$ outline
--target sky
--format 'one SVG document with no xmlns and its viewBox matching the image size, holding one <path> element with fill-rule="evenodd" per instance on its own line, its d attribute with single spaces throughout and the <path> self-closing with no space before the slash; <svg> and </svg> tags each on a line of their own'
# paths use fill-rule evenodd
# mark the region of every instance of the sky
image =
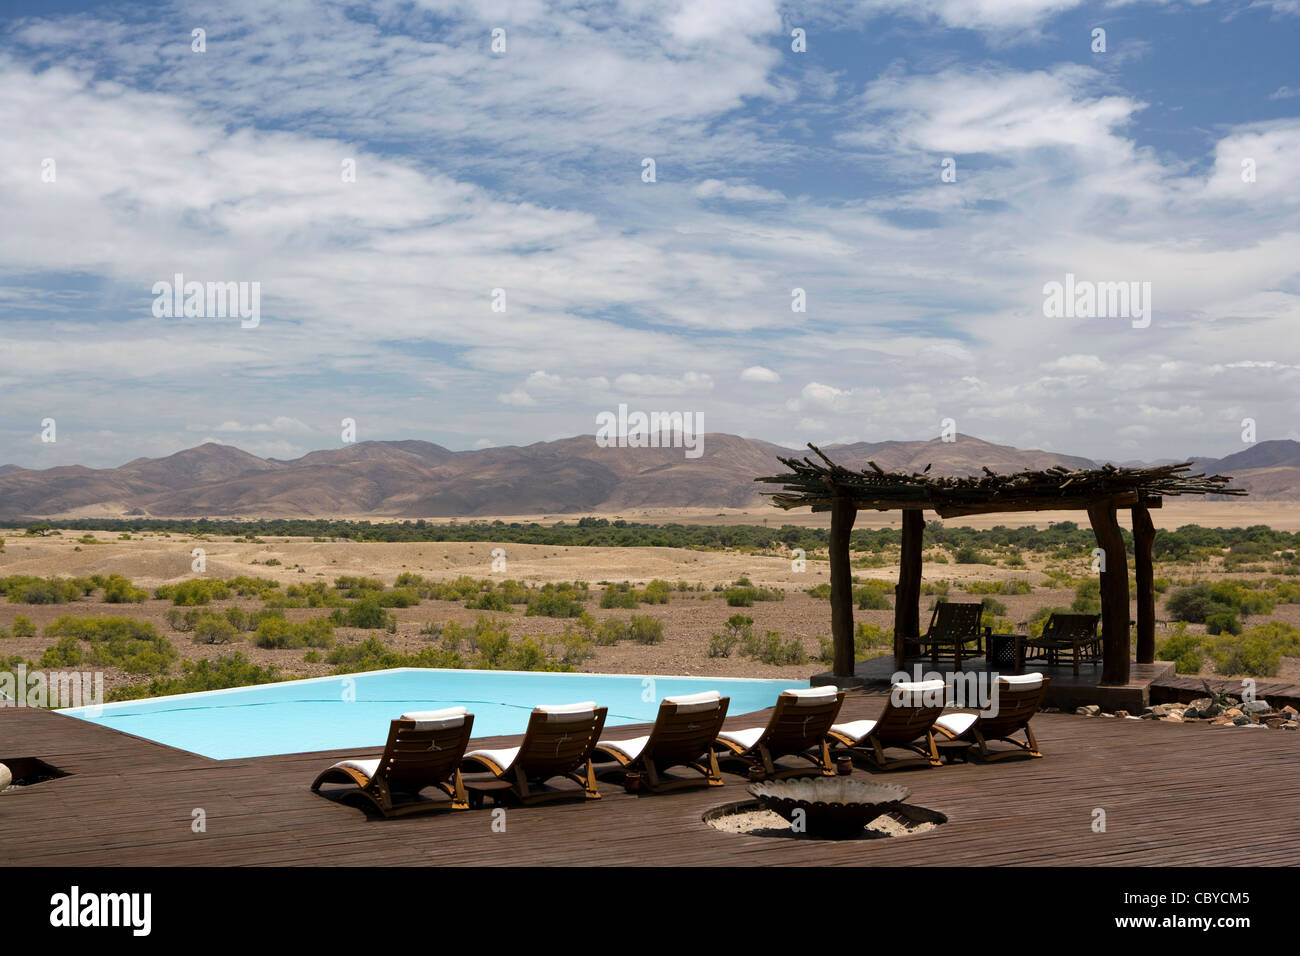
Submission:
<svg viewBox="0 0 1300 956">
<path fill-rule="evenodd" d="M 108 467 L 214 440 L 280 459 L 342 444 L 345 418 L 359 439 L 425 439 L 459 450 L 594 434 L 599 413 L 628 408 L 702 415 L 705 428 L 785 444 L 931 439 L 945 427 L 1000 443 L 1117 460 L 1221 456 L 1243 449 L 1243 419 L 1254 420 L 1257 439 L 1300 438 L 1300 190 L 1300 0 L 969 0 L 516 2 L 180 0 L 168 3 L 0 0 L 0 463 Z M 180 273 L 187 282 L 257 284 L 256 324 L 234 313 L 160 316 L 160 285 Z M 1129 313 L 1049 315 L 1047 287 L 1118 282 L 1135 291 Z"/>
</svg>

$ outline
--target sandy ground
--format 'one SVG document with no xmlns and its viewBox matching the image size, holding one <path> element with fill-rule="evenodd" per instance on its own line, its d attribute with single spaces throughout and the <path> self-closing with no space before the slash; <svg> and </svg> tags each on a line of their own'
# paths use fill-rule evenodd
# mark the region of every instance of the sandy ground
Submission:
<svg viewBox="0 0 1300 956">
<path fill-rule="evenodd" d="M 7 538 L 0 560 L 0 575 L 77 576 L 118 573 L 144 589 L 191 577 L 191 548 L 205 548 L 208 576 L 231 577 L 239 574 L 277 579 L 283 584 L 332 579 L 340 574 L 365 574 L 390 584 L 405 570 L 436 580 L 461 576 L 519 579 L 533 584 L 578 579 L 594 585 L 587 608 L 597 621 L 639 613 L 662 619 L 666 641 L 657 645 L 622 644 L 600 648 L 581 668 L 592 672 L 789 678 L 800 681 L 827 668 L 822 663 L 778 667 L 742 657 L 708 658 L 709 639 L 735 613 L 753 618 L 756 632 L 777 631 L 786 639 L 799 637 L 811 659 L 819 651 L 818 637 L 830 635 L 829 602 L 806 595 L 805 590 L 829 579 L 827 562 L 809 559 L 806 571 L 796 572 L 786 557 L 666 548 L 587 548 L 485 543 L 354 543 L 272 538 L 259 545 L 225 538 L 206 541 L 149 535 L 122 542 L 115 533 L 95 533 L 101 544 L 79 544 L 77 533 L 39 538 Z M 193 644 L 188 634 L 170 632 L 164 619 L 171 602 L 152 600 L 139 605 L 109 605 L 93 599 L 65 605 L 37 606 L 0 603 L 0 624 L 10 627 L 16 614 L 28 615 L 40 629 L 60 615 L 128 615 L 150 620 L 173 640 L 182 658 L 214 657 L 238 649 L 258 664 L 275 664 L 287 676 L 319 676 L 329 672 L 329 664 L 305 664 L 302 650 L 265 650 L 246 644 L 215 646 Z M 562 633 L 568 620 L 525 616 L 521 607 L 512 613 L 472 611 L 453 601 L 424 601 L 417 607 L 394 610 L 400 626 L 397 634 L 337 628 L 337 643 L 348 646 L 376 633 L 396 649 L 412 652 L 427 644 L 419 629 L 432 622 L 473 623 L 481 614 L 508 620 L 515 636 Z M 599 609 L 599 583 L 628 580 L 640 584 L 656 577 L 712 587 L 742 577 L 786 592 L 785 601 L 757 603 L 751 608 L 730 608 L 719 592 L 705 591 L 675 592 L 667 605 L 643 606 L 636 611 Z M 1042 606 L 1069 606 L 1074 592 L 1043 587 L 1042 561 L 1029 556 L 1029 569 L 926 563 L 925 581 L 947 581 L 955 588 L 970 580 L 1027 579 L 1037 587 L 1030 595 L 996 595 L 1007 608 L 1004 618 L 1020 625 Z M 52 639 L 41 637 L 0 641 L 0 654 L 37 659 Z M 857 610 L 855 618 L 887 629 L 893 626 L 893 612 Z M 1300 605 L 1279 605 L 1271 618 L 1300 626 Z M 896 567 L 856 569 L 858 576 L 895 582 Z M 1287 658 L 1277 679 L 1300 682 L 1300 661 Z M 507 572 L 491 573 L 492 550 L 497 546 L 506 550 Z M 321 609 L 290 609 L 287 616 L 298 619 L 329 613 Z M 213 606 L 257 608 L 261 603 L 239 598 Z M 1160 568 L 1160 575 L 1191 576 L 1192 570 Z M 107 687 L 135 679 L 108 673 Z M 922 596 L 923 620 L 933 599 Z M 1074 574 L 1086 574 L 1086 562 L 1081 558 Z M 266 566 L 267 559 L 279 559 L 280 566 Z M 966 597 L 954 589 L 953 599 Z"/>
</svg>

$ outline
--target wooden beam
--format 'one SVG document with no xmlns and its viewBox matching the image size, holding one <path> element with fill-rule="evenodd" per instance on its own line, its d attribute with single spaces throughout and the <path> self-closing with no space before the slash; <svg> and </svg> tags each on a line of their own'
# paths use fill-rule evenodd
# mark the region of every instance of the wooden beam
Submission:
<svg viewBox="0 0 1300 956">
<path fill-rule="evenodd" d="M 1100 576 L 1100 593 L 1102 612 L 1102 635 L 1103 643 L 1102 684 L 1128 684 L 1130 671 L 1129 596 L 1126 553 L 1117 518 L 1117 508 L 1113 502 L 1097 502 L 1088 511 L 1090 522 L 1104 555 L 1104 569 Z"/>
<path fill-rule="evenodd" d="M 905 642 L 919 637 L 919 613 L 918 606 L 922 573 L 922 558 L 924 519 L 921 510 L 903 511 L 899 579 L 895 592 L 894 651 L 896 670 L 904 670 Z"/>
<path fill-rule="evenodd" d="M 833 673 L 839 677 L 853 676 L 855 667 L 852 577 L 849 546 L 851 534 L 858 510 L 849 498 L 835 498 L 831 510 L 831 525 L 829 539 L 831 626 L 834 655 Z"/>
<path fill-rule="evenodd" d="M 1136 660 L 1138 664 L 1151 663 L 1155 660 L 1155 598 L 1152 556 L 1154 539 L 1156 531 L 1146 503 L 1131 508 L 1135 556 L 1136 599 L 1137 603 Z"/>
</svg>

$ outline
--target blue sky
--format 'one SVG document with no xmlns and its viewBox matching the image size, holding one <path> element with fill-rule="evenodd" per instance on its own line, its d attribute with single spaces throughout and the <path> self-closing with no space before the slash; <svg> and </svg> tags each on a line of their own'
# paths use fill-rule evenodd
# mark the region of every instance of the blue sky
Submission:
<svg viewBox="0 0 1300 956">
<path fill-rule="evenodd" d="M 215 439 L 281 459 L 339 444 L 341 419 L 355 418 L 359 439 L 421 438 L 459 449 L 594 433 L 596 414 L 618 407 L 703 413 L 706 428 L 786 443 L 931 438 L 950 417 L 961 432 L 995 441 L 1123 460 L 1240 451 L 1242 418 L 1256 419 L 1259 438 L 1299 438 L 1300 308 L 1300 0 L 1074 2 L 1070 0 L 863 0 L 855 3 L 701 2 L 266 2 L 82 3 L 9 0 L 0 11 L 0 463 L 110 466 Z M 226 317 L 154 318 L 152 286 L 179 273 L 197 281 L 261 283 L 261 321 L 254 329 Z M 1043 316 L 1043 286 L 1070 273 L 1089 282 L 1151 282 L 1152 322 Z M 42 419 L 56 419 L 58 441 L 40 441 Z M 806 290 L 807 312 L 791 312 L 792 289 Z M 807 52 L 791 50 L 792 29 L 806 30 Z M 491 51 L 492 29 L 505 29 L 506 51 Z M 657 182 L 642 182 L 644 158 L 655 159 Z M 1094 28 L 1106 30 L 1106 52 L 1092 52 Z M 495 288 L 506 289 L 506 312 L 490 308 Z M 343 160 L 356 160 L 356 182 L 342 181 Z M 192 29 L 206 30 L 206 50 L 192 50 Z M 956 182 L 941 181 L 944 159 L 956 162 Z"/>
</svg>

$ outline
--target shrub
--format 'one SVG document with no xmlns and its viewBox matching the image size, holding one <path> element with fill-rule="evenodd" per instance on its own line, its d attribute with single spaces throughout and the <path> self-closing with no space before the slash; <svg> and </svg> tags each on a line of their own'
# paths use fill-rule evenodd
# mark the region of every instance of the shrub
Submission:
<svg viewBox="0 0 1300 956">
<path fill-rule="evenodd" d="M 600 623 L 594 633 L 594 642 L 601 646 L 612 646 L 629 637 L 626 622 L 613 618 L 608 618 Z"/>
<path fill-rule="evenodd" d="M 645 588 L 638 596 L 641 601 L 648 604 L 668 604 L 673 587 L 669 582 L 659 579 L 654 579 L 647 584 Z"/>
<path fill-rule="evenodd" d="M 335 589 L 344 592 L 343 597 L 350 599 L 358 599 L 366 596 L 372 592 L 380 592 L 384 590 L 384 586 L 381 580 L 359 576 L 350 576 L 346 575 L 337 577 L 334 582 Z"/>
<path fill-rule="evenodd" d="M 57 637 L 58 641 L 44 652 L 39 665 L 44 668 L 86 665 L 104 667 L 117 667 L 129 673 L 148 674 L 162 674 L 178 657 L 170 641 L 158 633 L 151 623 L 120 617 L 79 617 L 63 616 L 45 628 L 45 636 Z"/>
<path fill-rule="evenodd" d="M 607 586 L 602 594 L 600 605 L 601 609 L 636 609 L 638 605 L 637 596 L 627 583 L 623 583 Z"/>
<path fill-rule="evenodd" d="M 121 575 L 113 574 L 108 577 L 103 584 L 104 593 L 103 602 L 108 603 L 141 603 L 148 599 L 149 595 L 147 591 L 134 587 L 128 579 Z"/>
<path fill-rule="evenodd" d="M 658 644 L 663 642 L 664 638 L 662 621 L 648 615 L 640 615 L 632 614 L 628 621 L 628 635 L 634 642 L 642 644 Z"/>
<path fill-rule="evenodd" d="M 814 598 L 825 599 L 829 599 L 831 591 L 830 583 L 823 583 L 807 589 L 807 593 Z"/>
<path fill-rule="evenodd" d="M 1234 613 L 1223 609 L 1207 615 L 1205 622 L 1207 633 L 1214 635 L 1225 633 L 1238 636 L 1242 631 L 1242 625 Z"/>
<path fill-rule="evenodd" d="M 1200 635 L 1187 632 L 1186 623 L 1179 623 L 1169 636 L 1158 642 L 1156 650 L 1157 659 L 1175 661 L 1176 672 L 1182 674 L 1197 674 L 1203 666 L 1204 652 L 1204 641 Z"/>
<path fill-rule="evenodd" d="M 886 595 L 891 588 L 886 582 L 878 581 L 871 581 L 853 589 L 853 598 L 859 610 L 888 610 L 891 605 Z"/>
<path fill-rule="evenodd" d="M 867 622 L 858 622 L 855 628 L 854 639 L 854 655 L 857 662 L 881 656 L 884 652 L 892 652 L 893 642 L 893 630 L 884 630 Z"/>
<path fill-rule="evenodd" d="M 1098 577 L 1087 577 L 1075 586 L 1075 597 L 1071 604 L 1071 612 L 1085 614 L 1100 613 L 1101 609 L 1100 598 L 1100 581 Z"/>
<path fill-rule="evenodd" d="M 37 632 L 35 625 L 26 615 L 15 615 L 12 625 L 12 635 L 16 638 L 25 638 L 34 637 Z"/>
<path fill-rule="evenodd" d="M 807 655 L 800 638 L 794 637 L 782 642 L 780 631 L 767 631 L 762 638 L 754 642 L 748 650 L 749 654 L 764 663 L 778 666 L 803 664 L 807 662 Z"/>
<path fill-rule="evenodd" d="M 329 619 L 336 625 L 367 629 L 395 628 L 396 622 L 392 615 L 379 604 L 377 597 L 372 594 L 357 601 L 345 609 L 335 609 Z"/>
<path fill-rule="evenodd" d="M 44 579 L 26 575 L 17 575 L 0 579 L 0 588 L 6 595 L 9 602 L 39 605 L 71 603 L 78 600 L 87 592 L 76 579 L 54 578 Z"/>
<path fill-rule="evenodd" d="M 197 643 L 210 644 L 223 644 L 235 642 L 241 639 L 241 635 L 238 629 L 224 616 L 209 613 L 203 615 L 196 623 L 194 627 L 192 640 Z"/>
<path fill-rule="evenodd" d="M 1006 614 L 1006 608 L 1005 604 L 989 596 L 984 596 L 981 601 L 981 605 L 983 609 L 982 616 L 987 615 L 993 615 L 998 616 Z"/>
<path fill-rule="evenodd" d="M 176 606 L 196 606 L 207 605 L 213 600 L 224 600 L 230 596 L 230 590 L 224 581 L 217 579 L 191 579 L 172 585 L 166 585 L 155 589 L 155 597 L 162 599 L 171 599 Z"/>
<path fill-rule="evenodd" d="M 1205 623 L 1208 615 L 1222 609 L 1222 605 L 1217 608 L 1208 585 L 1202 583 L 1176 590 L 1166 602 L 1166 612 L 1175 620 L 1193 623 Z"/>
<path fill-rule="evenodd" d="M 743 615 L 735 614 L 728 619 L 721 634 L 715 632 L 711 638 L 708 653 L 709 657 L 728 657 L 738 644 L 747 643 L 753 639 L 753 619 Z"/>
<path fill-rule="evenodd" d="M 529 599 L 525 616 L 572 617 L 577 617 L 583 613 L 582 601 L 586 596 L 584 592 L 569 584 L 552 584 L 548 583 Z"/>
<path fill-rule="evenodd" d="M 1251 633 L 1240 635 L 1223 634 L 1212 639 L 1209 645 L 1209 652 L 1217 673 L 1225 675 L 1275 676 L 1280 668 L 1281 652 L 1267 636 L 1255 633 L 1253 628 Z"/>
<path fill-rule="evenodd" d="M 309 647 L 329 648 L 334 640 L 333 625 L 328 617 L 318 617 L 298 622 L 292 622 L 282 618 L 266 618 L 259 623 L 252 639 L 255 646 L 271 649 L 279 649 Z"/>
<path fill-rule="evenodd" d="M 250 663 L 240 652 L 227 656 L 220 656 L 216 660 L 184 661 L 180 678 L 158 678 L 145 685 L 136 685 L 115 689 L 108 696 L 112 701 L 223 689 L 233 687 L 275 682 L 279 680 L 278 669 L 273 666 L 263 667 Z"/>
<path fill-rule="evenodd" d="M 735 587 L 725 590 L 725 596 L 728 606 L 735 607 L 752 607 L 755 600 L 755 590 L 751 587 Z"/>
<path fill-rule="evenodd" d="M 509 612 L 513 609 L 505 594 L 499 591 L 484 591 L 466 603 L 465 608 L 479 610 Z"/>
</svg>

